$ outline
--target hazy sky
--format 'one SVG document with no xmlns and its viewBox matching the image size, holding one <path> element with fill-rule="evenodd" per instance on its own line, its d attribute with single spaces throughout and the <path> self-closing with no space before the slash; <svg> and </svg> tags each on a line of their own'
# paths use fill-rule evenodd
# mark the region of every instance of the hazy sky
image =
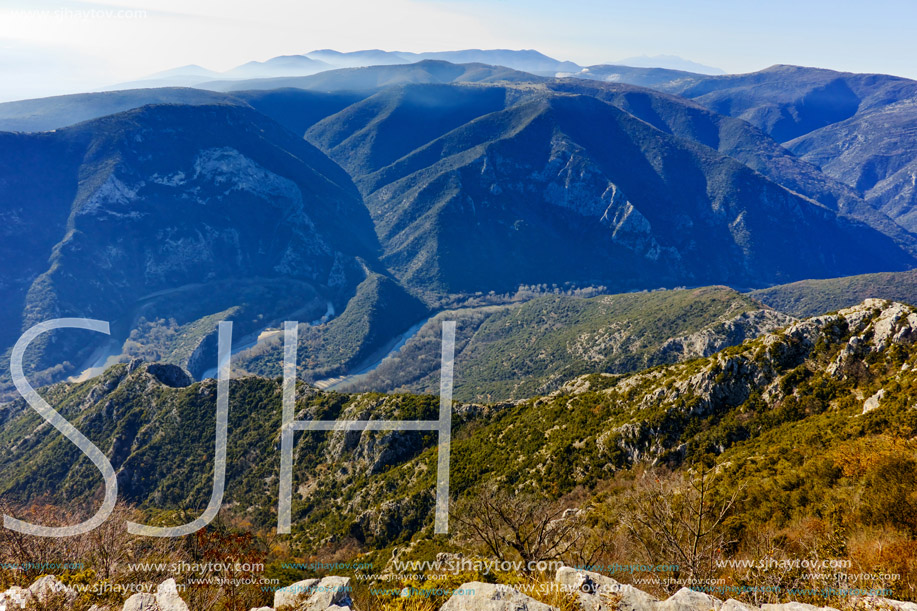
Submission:
<svg viewBox="0 0 917 611">
<path fill-rule="evenodd" d="M 779 62 L 865 72 L 882 72 L 917 78 L 917 0 L 550 0 L 157 0 L 118 0 L 102 3 L 67 0 L 0 0 L 0 99 L 5 100 L 101 87 L 192 62 L 220 71 L 248 61 L 328 47 L 344 51 L 372 48 L 413 51 L 473 48 L 533 48 L 557 58 L 588 65 L 633 56 L 671 54 L 733 72 L 754 71 Z"/>
</svg>

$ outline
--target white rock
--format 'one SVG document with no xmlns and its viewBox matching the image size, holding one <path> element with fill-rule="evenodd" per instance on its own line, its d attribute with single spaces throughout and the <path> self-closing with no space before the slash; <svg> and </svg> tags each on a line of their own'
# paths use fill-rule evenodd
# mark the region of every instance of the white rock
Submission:
<svg viewBox="0 0 917 611">
<path fill-rule="evenodd" d="M 273 605 L 276 610 L 283 606 L 292 607 L 296 607 L 299 603 L 304 602 L 310 597 L 319 582 L 319 579 L 307 579 L 292 584 L 279 589 L 275 591 Z"/>
<path fill-rule="evenodd" d="M 851 602 L 851 608 L 881 611 L 917 611 L 917 603 L 909 602 L 904 602 L 876 596 L 864 596 L 860 597 L 854 597 Z"/>
<path fill-rule="evenodd" d="M 271 607 L 262 607 L 258 608 L 253 608 L 249 611 L 273 611 L 275 610 Z"/>
<path fill-rule="evenodd" d="M 611 578 L 597 573 L 574 569 L 570 567 L 562 567 L 556 572 L 555 581 L 569 589 L 578 591 L 578 596 L 581 608 L 585 611 L 654 611 L 659 600 L 645 592 L 627 584 L 622 584 Z M 616 603 L 612 604 L 608 598 L 614 599 Z"/>
<path fill-rule="evenodd" d="M 708 611 L 713 610 L 720 611 L 723 602 L 707 594 L 689 589 L 683 587 L 668 599 L 657 604 L 656 607 L 657 611 Z"/>
<path fill-rule="evenodd" d="M 866 400 L 863 405 L 862 415 L 867 413 L 876 409 L 880 406 L 880 402 L 883 397 L 885 393 L 885 389 L 881 389 Z"/>
<path fill-rule="evenodd" d="M 468 582 L 460 586 L 439 610 L 442 611 L 558 611 L 553 607 L 547 605 L 519 592 L 508 586 L 500 584 L 490 584 L 479 582 Z"/>
<path fill-rule="evenodd" d="M 33 599 L 32 593 L 28 590 L 18 586 L 14 586 L 0 593 L 0 610 L 5 611 L 17 611 L 20 609 L 24 609 L 28 602 Z"/>
<path fill-rule="evenodd" d="M 875 310 L 882 307 L 883 303 L 873 304 L 868 303 L 877 300 L 867 299 L 861 304 L 847 308 L 838 311 L 838 317 L 845 320 L 851 333 L 858 333 L 863 330 L 869 318 L 875 314 Z M 818 317 L 818 319 L 828 319 L 836 317 Z"/>
<path fill-rule="evenodd" d="M 901 320 L 906 319 L 910 312 L 908 307 L 899 303 L 893 303 L 884 308 L 873 324 L 873 341 L 877 350 L 884 349 L 898 327 Z"/>
<path fill-rule="evenodd" d="M 830 607 L 819 607 L 805 603 L 795 602 L 788 602 L 790 603 L 772 604 L 765 604 L 761 606 L 762 611 L 838 611 L 837 609 Z"/>
<path fill-rule="evenodd" d="M 330 576 L 322 579 L 319 583 L 318 592 L 315 594 L 310 602 L 310 608 L 318 610 L 325 609 L 329 609 L 334 606 L 343 607 L 350 607 L 352 603 L 350 596 L 351 589 L 350 584 L 350 579 L 346 577 Z"/>
<path fill-rule="evenodd" d="M 189 611 L 189 607 L 180 597 L 177 590 L 177 585 L 174 579 L 170 578 L 159 585 L 155 596 L 158 605 L 161 611 Z"/>
<path fill-rule="evenodd" d="M 145 593 L 136 593 L 125 601 L 122 611 L 162 611 L 157 603 L 156 598 L 153 594 Z"/>
<path fill-rule="evenodd" d="M 74 589 L 63 584 L 56 576 L 50 575 L 45 575 L 34 582 L 28 589 L 30 592 L 39 602 L 43 602 L 56 595 L 61 594 L 65 597 L 68 603 L 76 599 L 78 594 Z"/>
<path fill-rule="evenodd" d="M 274 597 L 274 608 L 280 611 L 281 607 L 291 607 L 297 611 L 324 611 L 336 607 L 345 608 L 351 606 L 350 591 L 350 579 L 345 577 L 330 576 L 320 579 L 309 579 L 301 581 L 277 590 Z"/>
<path fill-rule="evenodd" d="M 734 599 L 729 599 L 723 603 L 722 607 L 720 607 L 720 611 L 758 611 L 758 607 L 757 607 L 743 603 Z"/>
</svg>

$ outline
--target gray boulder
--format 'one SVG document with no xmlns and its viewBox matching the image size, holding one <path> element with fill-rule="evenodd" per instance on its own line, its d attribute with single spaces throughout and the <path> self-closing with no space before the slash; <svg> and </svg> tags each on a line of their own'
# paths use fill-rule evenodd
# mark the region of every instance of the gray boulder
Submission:
<svg viewBox="0 0 917 611">
<path fill-rule="evenodd" d="M 734 599 L 729 599 L 725 601 L 719 611 L 759 611 L 758 607 L 757 607 L 743 603 Z"/>
<path fill-rule="evenodd" d="M 611 578 L 597 573 L 575 569 L 568 567 L 560 567 L 555 576 L 555 581 L 561 584 L 570 591 L 577 591 L 580 605 L 583 611 L 654 611 L 659 600 L 645 592 L 627 584 L 622 584 Z"/>
<path fill-rule="evenodd" d="M 180 597 L 177 590 L 177 585 L 174 579 L 170 578 L 159 585 L 155 597 L 160 611 L 189 611 L 189 607 Z"/>
<path fill-rule="evenodd" d="M 468 582 L 460 586 L 439 610 L 442 611 L 557 611 L 554 607 L 544 604 L 505 585 L 476 582 Z"/>
<path fill-rule="evenodd" d="M 28 589 L 32 596 L 41 603 L 57 596 L 63 596 L 69 604 L 77 598 L 78 594 L 74 589 L 63 584 L 56 576 L 50 575 L 45 575 L 34 582 Z"/>
<path fill-rule="evenodd" d="M 33 599 L 31 592 L 27 589 L 22 588 L 18 586 L 12 586 L 12 587 L 0 593 L 0 608 L 7 609 L 11 611 L 17 610 L 25 607 L 27 603 Z"/>
<path fill-rule="evenodd" d="M 162 611 L 157 604 L 156 598 L 153 594 L 145 593 L 138 593 L 133 595 L 125 601 L 122 611 Z"/>
<path fill-rule="evenodd" d="M 877 596 L 856 596 L 851 601 L 851 608 L 869 611 L 917 611 L 917 603 L 899 601 Z"/>
<path fill-rule="evenodd" d="M 304 604 L 316 592 L 319 579 L 307 579 L 292 584 L 279 589 L 275 591 L 273 605 L 275 609 L 280 609 L 283 607 L 294 608 L 298 609 L 300 605 Z"/>
<path fill-rule="evenodd" d="M 686 588 L 682 588 L 669 598 L 657 604 L 656 611 L 720 611 L 723 602 L 707 594 Z"/>
<path fill-rule="evenodd" d="M 772 604 L 765 604 L 761 606 L 762 611 L 838 611 L 837 609 L 830 607 L 821 607 L 799 602 L 788 602 L 790 603 Z"/>
<path fill-rule="evenodd" d="M 281 611 L 285 608 L 297 611 L 324 611 L 334 607 L 349 608 L 352 604 L 350 597 L 350 579 L 345 577 L 328 576 L 321 579 L 309 579 L 294 583 L 276 591 L 274 597 L 274 609 Z"/>
<path fill-rule="evenodd" d="M 876 393 L 865 400 L 861 414 L 864 415 L 880 407 L 880 403 L 885 394 L 885 390 L 880 388 Z"/>
</svg>

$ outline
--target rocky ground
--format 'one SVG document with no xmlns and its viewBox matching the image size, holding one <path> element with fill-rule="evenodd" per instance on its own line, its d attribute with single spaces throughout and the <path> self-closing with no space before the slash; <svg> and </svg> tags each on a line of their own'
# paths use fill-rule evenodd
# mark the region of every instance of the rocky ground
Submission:
<svg viewBox="0 0 917 611">
<path fill-rule="evenodd" d="M 753 606 L 731 598 L 725 601 L 699 591 L 684 587 L 665 600 L 661 600 L 632 586 L 597 573 L 562 566 L 556 573 L 554 583 L 539 585 L 555 586 L 561 591 L 575 594 L 581 611 L 842 611 L 831 607 L 820 607 L 798 602 Z M 350 577 L 328 576 L 320 579 L 307 579 L 282 588 L 275 592 L 273 606 L 256 608 L 250 611 L 352 611 Z M 477 582 L 468 582 L 460 586 L 442 607 L 440 611 L 558 611 L 558 609 L 535 599 L 508 585 Z M 26 588 L 14 587 L 0 593 L 0 611 L 23 609 L 45 609 L 49 603 L 58 602 L 66 608 L 78 597 L 77 591 L 63 584 L 55 576 L 45 575 Z M 155 593 L 137 593 L 126 600 L 120 611 L 191 611 L 180 596 L 174 579 L 169 579 L 158 585 Z M 876 596 L 851 596 L 843 611 L 917 611 L 917 603 L 897 601 Z M 93 606 L 88 611 L 117 611 L 113 608 Z M 412 595 L 407 587 L 400 595 L 405 598 Z"/>
</svg>

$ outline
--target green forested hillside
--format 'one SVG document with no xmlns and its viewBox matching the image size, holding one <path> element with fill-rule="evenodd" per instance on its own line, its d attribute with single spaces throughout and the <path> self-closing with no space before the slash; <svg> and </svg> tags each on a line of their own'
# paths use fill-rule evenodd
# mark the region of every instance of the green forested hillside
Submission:
<svg viewBox="0 0 917 611">
<path fill-rule="evenodd" d="M 438 392 L 440 331 L 442 320 L 457 320 L 455 397 L 470 401 L 495 401 L 524 398 L 552 391 L 571 378 L 586 373 L 626 373 L 652 366 L 707 355 L 789 323 L 789 317 L 763 309 L 757 302 L 723 286 L 695 289 L 631 293 L 587 298 L 561 295 L 541 297 L 516 305 L 444 312 L 429 321 L 399 352 L 381 363 L 372 373 L 349 380 L 340 389 L 410 392 Z"/>
<path fill-rule="evenodd" d="M 910 304 L 917 304 L 917 270 L 902 272 L 879 273 L 837 278 L 801 281 L 750 292 L 749 296 L 777 310 L 796 316 L 810 316 L 834 311 L 858 303 L 867 298 L 887 299 Z"/>
<path fill-rule="evenodd" d="M 917 410 L 917 309 L 874 300 L 833 315 L 812 318 L 707 357 L 619 376 L 593 374 L 569 381 L 560 392 L 512 405 L 456 405 L 450 481 L 459 512 L 462 498 L 479 494 L 490 484 L 518 495 L 536 495 L 593 511 L 601 527 L 590 536 L 616 536 L 617 516 L 640 497 L 642 470 L 653 464 L 682 473 L 716 463 L 716 477 L 711 479 L 711 500 L 735 496 L 736 503 L 724 527 L 726 554 L 749 554 L 762 532 L 786 550 L 817 538 L 820 557 L 850 558 L 903 575 L 892 587 L 897 597 L 908 597 L 916 577 L 904 551 L 917 545 L 917 502 L 912 491 L 917 479 Z M 123 496 L 167 524 L 182 519 L 175 510 L 196 514 L 209 498 L 215 382 L 182 385 L 157 366 L 119 366 L 98 379 L 75 386 L 59 385 L 45 390 L 46 397 L 108 454 L 119 473 Z M 293 553 L 369 552 L 412 541 L 418 551 L 431 536 L 436 439 L 428 433 L 352 432 L 344 434 L 300 433 L 296 439 Z M 229 513 L 241 512 L 256 525 L 269 530 L 275 518 L 281 380 L 249 377 L 231 382 L 227 492 L 224 503 Z M 70 444 L 46 428 L 36 429 L 37 415 L 15 404 L 0 437 L 0 480 L 4 499 L 21 501 L 38 498 L 89 508 L 101 482 L 97 474 Z M 298 419 L 435 418 L 437 399 L 431 396 L 325 393 L 299 386 Z M 883 558 L 858 534 L 866 530 L 889 550 Z"/>
</svg>

